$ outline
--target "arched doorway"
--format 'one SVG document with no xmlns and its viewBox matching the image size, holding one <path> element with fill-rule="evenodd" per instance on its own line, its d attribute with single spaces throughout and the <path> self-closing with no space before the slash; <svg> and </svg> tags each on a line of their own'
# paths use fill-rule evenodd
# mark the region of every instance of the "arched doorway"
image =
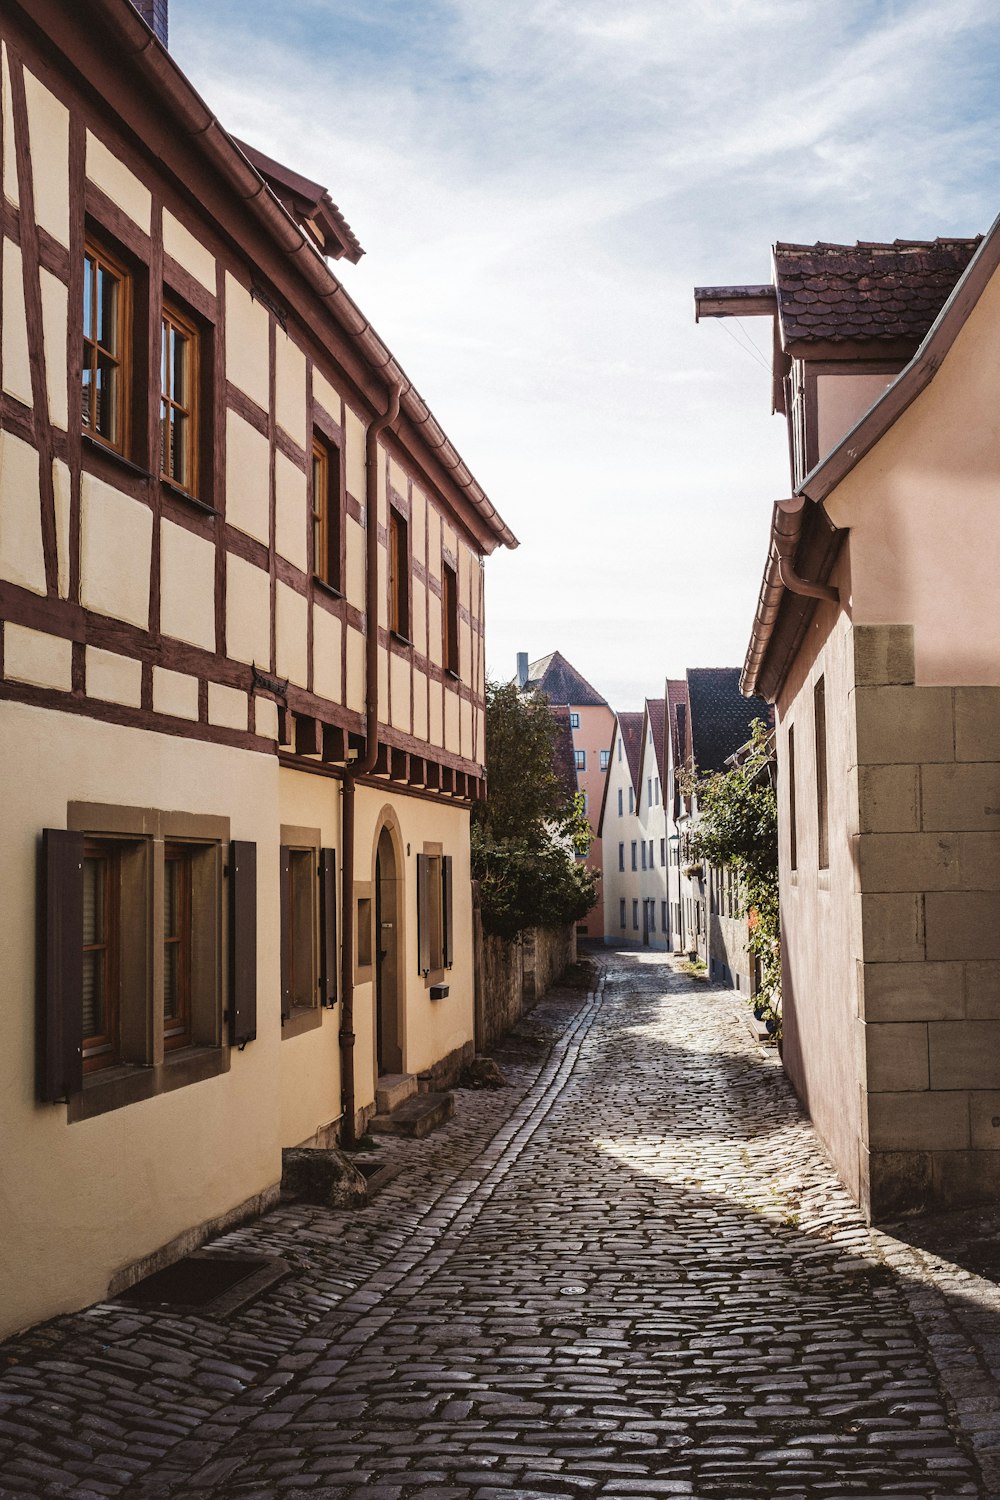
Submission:
<svg viewBox="0 0 1000 1500">
<path fill-rule="evenodd" d="M 399 863 L 392 835 L 388 827 L 383 827 L 378 838 L 375 872 L 376 999 L 376 1038 L 378 1075 L 397 1074 L 403 1071 L 401 1026 L 399 945 L 401 925 L 399 917 L 401 882 Z"/>
</svg>

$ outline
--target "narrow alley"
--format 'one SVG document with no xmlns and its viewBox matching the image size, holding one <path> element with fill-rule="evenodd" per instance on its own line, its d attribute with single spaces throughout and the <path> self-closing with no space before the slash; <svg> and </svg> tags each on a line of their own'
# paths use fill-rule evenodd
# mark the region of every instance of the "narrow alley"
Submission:
<svg viewBox="0 0 1000 1500">
<path fill-rule="evenodd" d="M 5 1497 L 356 1497 L 371 1500 L 523 1500 L 533 1497 L 986 1496 L 1000 1428 L 988 1359 L 997 1364 L 997 1288 L 867 1228 L 833 1176 L 785 1082 L 776 1055 L 752 1042 L 733 996 L 677 973 L 663 955 L 598 954 L 578 988 L 559 989 L 524 1022 L 499 1055 L 510 1086 L 494 1093 L 461 1091 L 455 1119 L 423 1143 L 387 1142 L 381 1153 L 402 1168 L 364 1211 L 338 1212 L 292 1203 L 224 1237 L 217 1246 L 284 1258 L 292 1273 L 244 1309 L 217 1319 L 106 1305 L 38 1328 L 0 1348 L 0 1493 Z"/>
</svg>

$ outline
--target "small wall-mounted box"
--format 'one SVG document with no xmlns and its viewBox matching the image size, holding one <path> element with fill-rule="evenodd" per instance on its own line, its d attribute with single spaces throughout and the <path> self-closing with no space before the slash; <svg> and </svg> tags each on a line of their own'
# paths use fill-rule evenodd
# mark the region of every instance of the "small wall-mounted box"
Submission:
<svg viewBox="0 0 1000 1500">
<path fill-rule="evenodd" d="M 435 984 L 430 987 L 429 995 L 432 1000 L 438 1000 L 448 997 L 449 993 L 449 986 L 446 984 Z"/>
</svg>

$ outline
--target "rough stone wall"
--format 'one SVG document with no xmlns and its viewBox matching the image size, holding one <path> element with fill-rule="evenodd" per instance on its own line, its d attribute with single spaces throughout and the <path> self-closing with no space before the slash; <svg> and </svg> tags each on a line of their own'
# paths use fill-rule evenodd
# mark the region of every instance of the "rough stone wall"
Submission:
<svg viewBox="0 0 1000 1500">
<path fill-rule="evenodd" d="M 569 965 L 577 960 L 577 937 L 575 928 L 572 924 L 560 929 L 537 928 L 525 938 L 525 986 L 527 990 L 530 973 L 533 980 L 533 988 L 530 997 L 526 995 L 529 1004 L 534 1004 L 541 1000 L 555 981 L 562 977 Z"/>
<path fill-rule="evenodd" d="M 928 1207 L 947 1208 L 995 1199 L 1000 1187 L 1000 687 L 915 686 L 912 630 L 902 626 L 868 626 L 855 629 L 855 658 L 859 823 L 856 848 L 863 962 L 860 1004 L 867 1086 L 867 1142 L 861 1147 L 869 1210 L 875 1219 Z"/>
<path fill-rule="evenodd" d="M 516 942 L 483 934 L 481 943 L 479 1021 L 476 1043 L 479 1050 L 488 1048 L 537 1003 L 576 959 L 576 932 L 570 924 L 566 929 L 535 929 Z"/>
</svg>

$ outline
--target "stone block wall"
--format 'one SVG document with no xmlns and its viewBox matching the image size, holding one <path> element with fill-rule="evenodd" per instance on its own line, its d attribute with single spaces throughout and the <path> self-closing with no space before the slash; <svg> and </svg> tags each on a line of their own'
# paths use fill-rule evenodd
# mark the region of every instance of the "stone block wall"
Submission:
<svg viewBox="0 0 1000 1500">
<path fill-rule="evenodd" d="M 859 997 L 866 1136 L 861 1153 L 865 1204 L 873 1218 L 994 1200 L 1000 1191 L 1000 687 L 921 687 L 914 684 L 912 631 L 902 626 L 865 626 L 854 630 L 859 831 L 855 837 L 860 964 Z"/>
</svg>

